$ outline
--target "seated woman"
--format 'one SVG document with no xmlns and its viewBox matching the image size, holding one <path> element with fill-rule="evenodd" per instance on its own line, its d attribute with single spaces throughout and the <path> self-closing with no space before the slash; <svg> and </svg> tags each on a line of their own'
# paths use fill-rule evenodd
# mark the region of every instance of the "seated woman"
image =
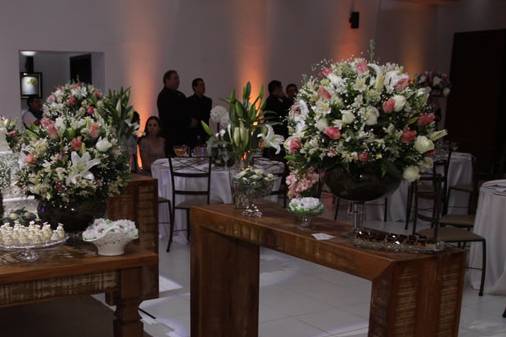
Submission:
<svg viewBox="0 0 506 337">
<path fill-rule="evenodd" d="M 145 135 L 139 139 L 139 147 L 142 164 L 142 169 L 145 174 L 151 174 L 151 166 L 154 161 L 161 158 L 165 158 L 165 138 L 161 136 L 160 123 L 159 117 L 154 116 L 150 116 L 146 122 L 144 132 L 145 130 Z"/>
</svg>

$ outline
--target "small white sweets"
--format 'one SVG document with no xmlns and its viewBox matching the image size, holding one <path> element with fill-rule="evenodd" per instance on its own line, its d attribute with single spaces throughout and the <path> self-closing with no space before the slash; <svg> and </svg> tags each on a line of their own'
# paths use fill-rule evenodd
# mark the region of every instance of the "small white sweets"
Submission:
<svg viewBox="0 0 506 337">
<path fill-rule="evenodd" d="M 65 234 L 62 224 L 59 224 L 56 230 L 52 230 L 48 223 L 37 224 L 36 222 L 32 221 L 26 226 L 16 221 L 13 226 L 7 223 L 0 226 L 0 245 L 8 247 L 13 246 L 18 247 L 48 244 L 52 242 L 64 240 Z"/>
</svg>

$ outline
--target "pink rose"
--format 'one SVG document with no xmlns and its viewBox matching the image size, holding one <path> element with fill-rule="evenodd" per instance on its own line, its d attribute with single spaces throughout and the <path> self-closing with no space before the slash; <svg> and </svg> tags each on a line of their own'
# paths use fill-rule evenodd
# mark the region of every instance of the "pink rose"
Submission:
<svg viewBox="0 0 506 337">
<path fill-rule="evenodd" d="M 336 127 L 328 127 L 326 128 L 325 128 L 324 132 L 326 136 L 333 140 L 336 140 L 340 138 L 341 137 L 341 133 L 339 129 Z"/>
<path fill-rule="evenodd" d="M 94 107 L 90 105 L 91 106 L 88 106 L 87 110 L 87 114 L 89 115 L 93 115 L 95 111 Z"/>
<path fill-rule="evenodd" d="M 369 158 L 369 156 L 367 152 L 362 152 L 358 154 L 358 160 L 362 162 L 367 162 Z"/>
<path fill-rule="evenodd" d="M 50 103 L 54 103 L 56 99 L 54 95 L 50 95 L 49 97 L 48 95 L 47 102 Z"/>
<path fill-rule="evenodd" d="M 101 98 L 103 95 L 100 90 L 96 90 L 95 93 L 95 97 L 97 98 Z"/>
<path fill-rule="evenodd" d="M 36 160 L 34 156 L 31 154 L 27 154 L 25 157 L 24 161 L 29 165 L 35 164 Z"/>
<path fill-rule="evenodd" d="M 41 126 L 47 129 L 48 128 L 52 125 L 54 125 L 54 122 L 51 120 L 47 118 L 42 118 L 40 122 Z"/>
<path fill-rule="evenodd" d="M 74 96 L 70 96 L 67 100 L 67 104 L 71 106 L 72 106 L 76 105 L 77 101 L 77 98 Z"/>
<path fill-rule="evenodd" d="M 412 143 L 416 138 L 417 134 L 418 133 L 414 130 L 407 129 L 405 130 L 404 130 L 402 135 L 401 137 L 401 141 L 406 144 Z"/>
<path fill-rule="evenodd" d="M 418 125 L 423 126 L 425 126 L 431 124 L 435 119 L 435 115 L 432 113 L 425 113 L 427 114 L 422 114 L 418 119 Z"/>
<path fill-rule="evenodd" d="M 395 84 L 394 89 L 398 92 L 402 91 L 408 87 L 409 83 L 409 77 L 404 77 Z"/>
<path fill-rule="evenodd" d="M 356 65 L 356 69 L 359 74 L 365 73 L 368 69 L 368 65 L 366 61 L 364 60 L 363 60 Z"/>
<path fill-rule="evenodd" d="M 427 152 L 424 154 L 426 157 L 433 157 L 435 153 L 435 150 L 431 150 Z"/>
<path fill-rule="evenodd" d="M 91 138 L 96 139 L 100 134 L 100 129 L 101 127 L 99 123 L 91 123 L 88 130 Z"/>
<path fill-rule="evenodd" d="M 9 137 L 15 137 L 17 135 L 17 131 L 15 130 L 13 130 L 8 132 L 5 134 Z"/>
<path fill-rule="evenodd" d="M 326 67 L 322 69 L 322 75 L 326 77 L 332 73 L 332 70 L 330 68 Z"/>
<path fill-rule="evenodd" d="M 291 155 L 292 154 L 297 152 L 302 146 L 300 138 L 296 137 L 290 137 L 287 139 L 288 151 Z"/>
<path fill-rule="evenodd" d="M 395 100 L 392 98 L 389 99 L 383 103 L 383 110 L 385 113 L 389 113 L 393 111 L 395 107 Z"/>
<path fill-rule="evenodd" d="M 78 137 L 71 140 L 70 144 L 73 150 L 78 151 L 81 149 L 82 141 L 81 142 L 81 137 Z"/>
<path fill-rule="evenodd" d="M 330 100 L 331 98 L 331 94 L 322 86 L 320 86 L 318 92 L 319 96 L 325 99 Z"/>
</svg>

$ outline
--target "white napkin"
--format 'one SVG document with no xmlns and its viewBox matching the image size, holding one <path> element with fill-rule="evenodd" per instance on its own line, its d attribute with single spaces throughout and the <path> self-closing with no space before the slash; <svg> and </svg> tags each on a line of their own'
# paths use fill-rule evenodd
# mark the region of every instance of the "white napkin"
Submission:
<svg viewBox="0 0 506 337">
<path fill-rule="evenodd" d="M 316 233 L 311 235 L 317 240 L 328 240 L 333 238 L 336 237 L 325 233 Z"/>
</svg>

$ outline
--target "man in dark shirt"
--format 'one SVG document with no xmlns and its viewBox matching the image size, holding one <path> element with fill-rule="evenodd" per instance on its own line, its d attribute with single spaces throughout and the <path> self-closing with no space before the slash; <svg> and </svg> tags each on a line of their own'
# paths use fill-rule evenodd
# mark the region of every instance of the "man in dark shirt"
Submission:
<svg viewBox="0 0 506 337">
<path fill-rule="evenodd" d="M 288 102 L 290 106 L 294 104 L 296 97 L 298 93 L 298 88 L 296 84 L 292 83 L 291 83 L 286 86 L 286 90 L 287 102 Z"/>
<path fill-rule="evenodd" d="M 275 123 L 273 126 L 275 133 L 283 136 L 286 138 L 288 136 L 287 119 L 288 111 L 290 104 L 283 92 L 283 87 L 281 82 L 276 80 L 272 80 L 268 85 L 269 96 L 266 100 L 264 110 L 268 113 L 267 120 Z"/>
<path fill-rule="evenodd" d="M 186 98 L 184 94 L 177 90 L 179 87 L 180 81 L 178 73 L 174 70 L 169 70 L 164 74 L 163 79 L 164 86 L 158 96 L 157 103 L 158 111 L 161 124 L 162 132 L 166 139 L 166 151 L 167 155 L 173 155 L 173 145 L 188 144 L 187 134 L 190 124 L 191 118 L 186 109 Z"/>
<path fill-rule="evenodd" d="M 195 78 L 192 82 L 193 95 L 187 98 L 187 108 L 191 116 L 190 137 L 190 146 L 195 147 L 193 146 L 204 144 L 208 138 L 207 134 L 204 130 L 201 124 L 202 121 L 209 125 L 210 112 L 212 107 L 212 100 L 204 95 L 206 90 L 205 83 L 202 78 Z"/>
</svg>

